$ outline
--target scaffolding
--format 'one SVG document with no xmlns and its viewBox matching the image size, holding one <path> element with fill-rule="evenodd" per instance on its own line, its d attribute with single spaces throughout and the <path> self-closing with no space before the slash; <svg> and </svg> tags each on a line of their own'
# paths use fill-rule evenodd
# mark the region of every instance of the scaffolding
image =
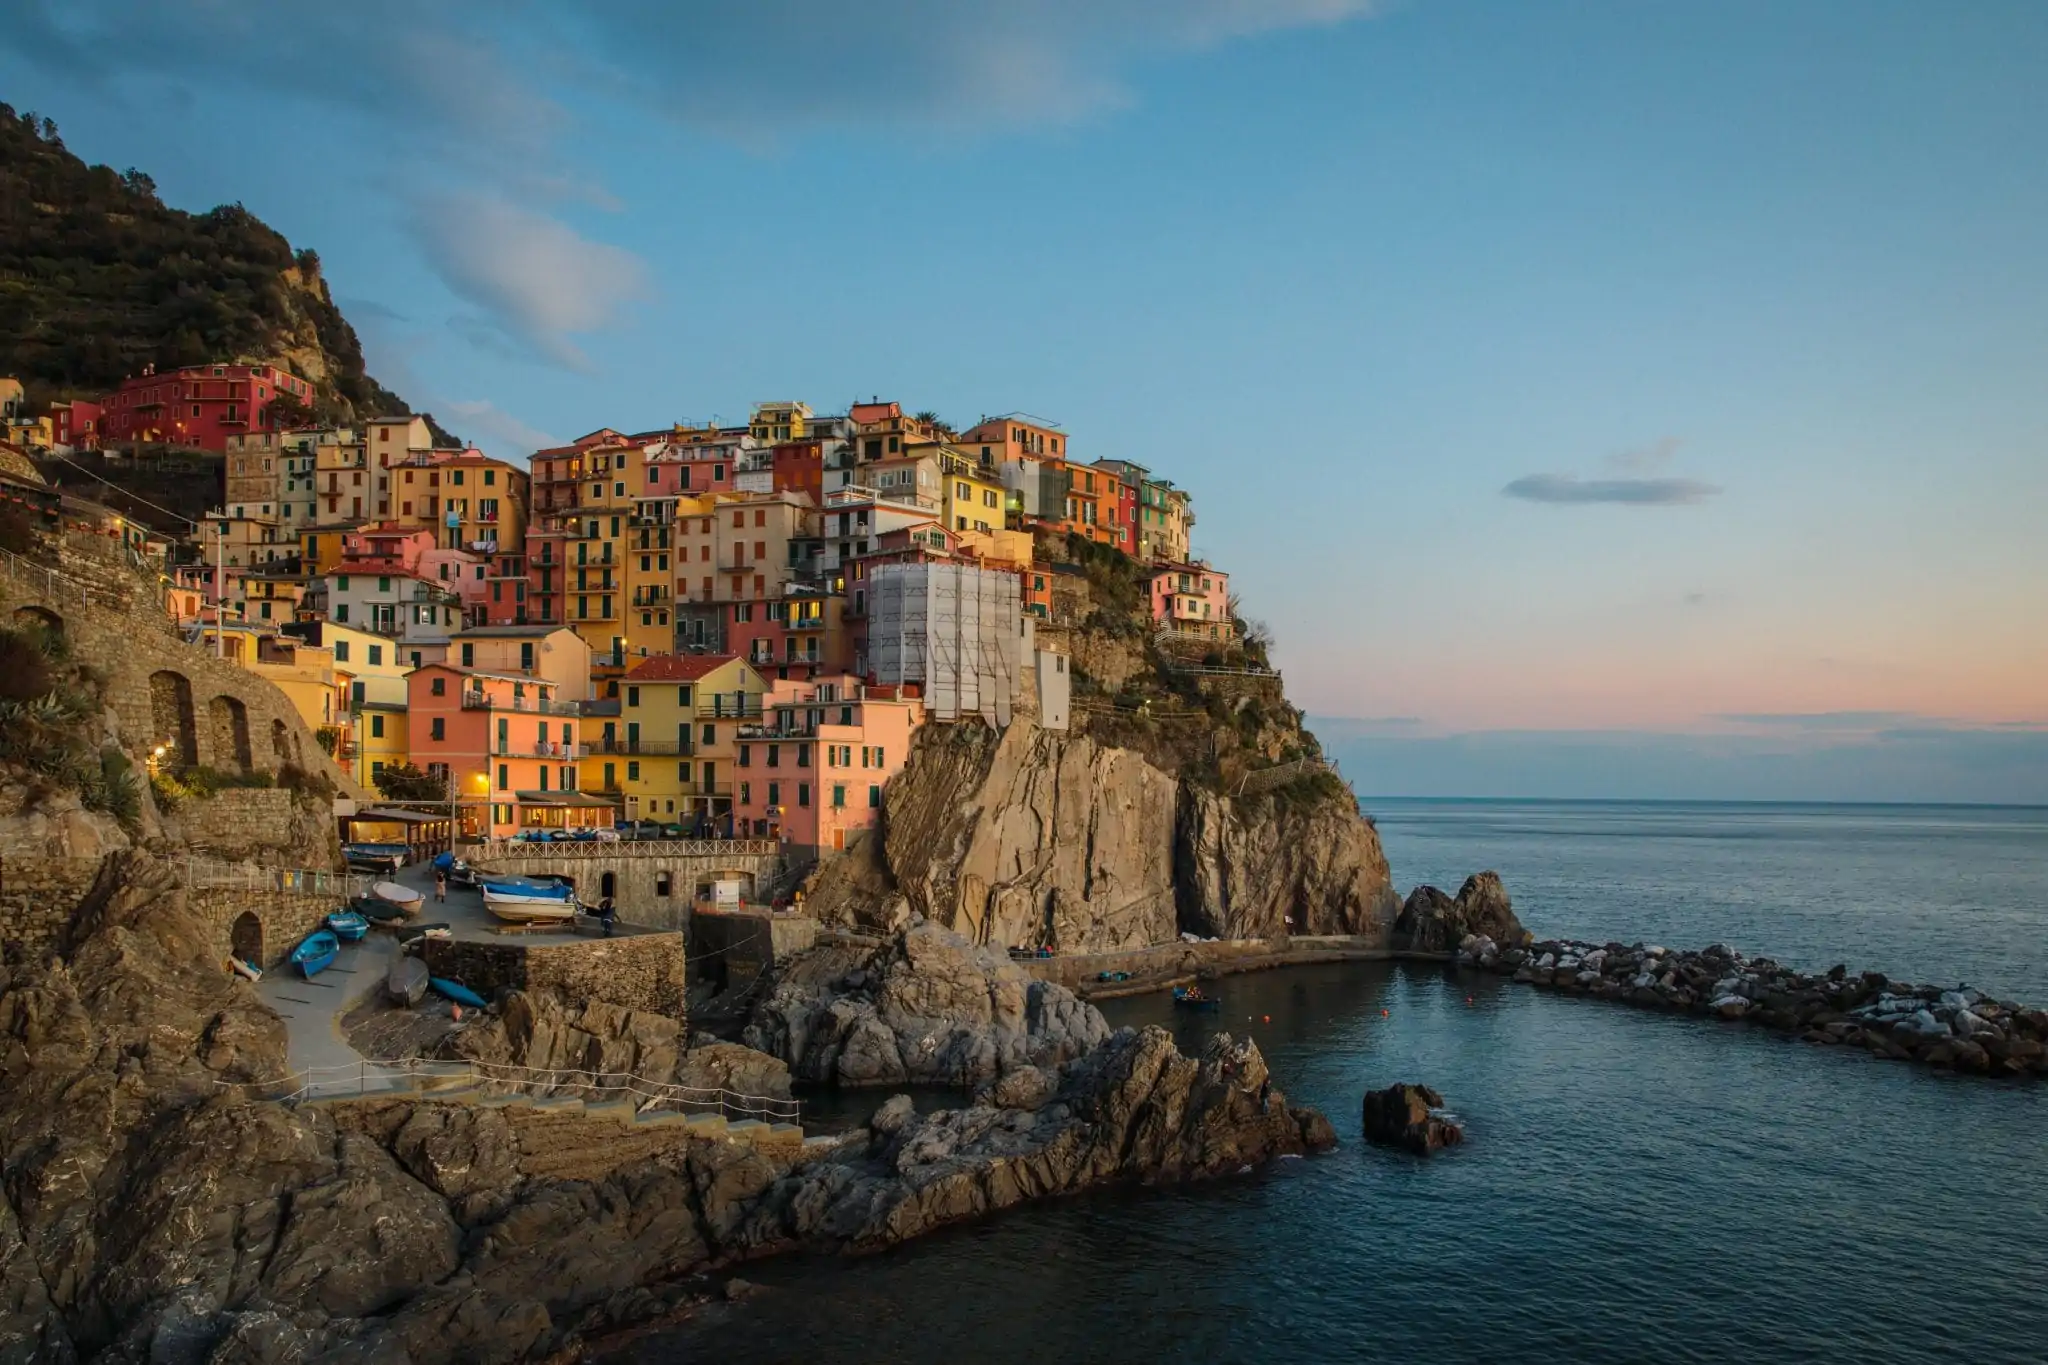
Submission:
<svg viewBox="0 0 2048 1365">
<path fill-rule="evenodd" d="M 885 684 L 917 683 L 922 687 L 927 712 L 935 719 L 952 720 L 976 713 L 998 728 L 1008 726 L 1019 689 L 1026 635 L 1016 575 L 962 565 L 926 562 L 877 567 L 870 581 L 869 655 L 878 682 Z"/>
</svg>

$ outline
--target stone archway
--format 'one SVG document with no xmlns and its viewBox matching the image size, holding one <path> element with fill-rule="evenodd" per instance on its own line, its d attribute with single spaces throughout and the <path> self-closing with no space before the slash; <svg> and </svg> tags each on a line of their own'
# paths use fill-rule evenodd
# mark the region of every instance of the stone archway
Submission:
<svg viewBox="0 0 2048 1365">
<path fill-rule="evenodd" d="M 65 629 L 65 622 L 59 614 L 43 606 L 30 604 L 17 607 L 12 611 L 12 625 L 18 630 L 36 631 L 50 639 L 61 639 Z"/>
<path fill-rule="evenodd" d="M 231 764 L 234 770 L 246 774 L 254 768 L 246 707 L 239 699 L 222 694 L 214 697 L 209 704 L 210 749 L 216 766 L 227 769 Z"/>
<path fill-rule="evenodd" d="M 184 675 L 173 670 L 158 670 L 149 676 L 155 744 L 164 746 L 163 763 L 168 767 L 179 769 L 196 766 L 199 761 L 196 724 L 190 680 Z"/>
<path fill-rule="evenodd" d="M 234 920 L 231 927 L 231 954 L 235 959 L 261 968 L 264 962 L 264 932 L 261 920 L 254 912 L 244 911 Z"/>
<path fill-rule="evenodd" d="M 599 886 L 600 899 L 614 898 L 616 894 L 617 878 L 615 872 L 607 871 L 601 875 Z"/>
</svg>

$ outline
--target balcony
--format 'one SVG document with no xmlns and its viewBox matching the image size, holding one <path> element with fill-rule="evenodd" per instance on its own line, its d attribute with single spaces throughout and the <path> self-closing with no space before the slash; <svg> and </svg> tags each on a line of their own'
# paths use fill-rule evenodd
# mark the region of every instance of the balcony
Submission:
<svg viewBox="0 0 2048 1365">
<path fill-rule="evenodd" d="M 810 740 L 817 736 L 817 727 L 807 722 L 793 723 L 784 721 L 771 724 L 742 724 L 737 727 L 737 738 L 747 740 Z"/>
<path fill-rule="evenodd" d="M 488 693 L 471 691 L 462 695 L 460 704 L 463 710 L 498 710 L 538 714 L 573 716 L 581 714 L 579 703 L 553 700 L 545 701 L 527 697 L 493 699 Z"/>
<path fill-rule="evenodd" d="M 753 694 L 746 697 L 744 702 L 735 701 L 730 695 L 720 695 L 709 701 L 700 701 L 695 710 L 696 717 L 706 720 L 760 720 L 764 715 L 761 700 L 762 694 Z"/>
<path fill-rule="evenodd" d="M 579 745 L 581 757 L 619 756 L 688 757 L 695 755 L 697 745 L 691 740 L 652 740 L 613 736 L 605 736 Z"/>
<path fill-rule="evenodd" d="M 635 589 L 632 595 L 633 606 L 644 606 L 665 605 L 673 600 L 672 588 L 666 586 L 650 587 Z"/>
<path fill-rule="evenodd" d="M 492 757 L 536 758 L 565 760 L 578 758 L 577 745 L 560 742 L 510 742 L 500 743 L 494 740 L 491 746 Z"/>
</svg>

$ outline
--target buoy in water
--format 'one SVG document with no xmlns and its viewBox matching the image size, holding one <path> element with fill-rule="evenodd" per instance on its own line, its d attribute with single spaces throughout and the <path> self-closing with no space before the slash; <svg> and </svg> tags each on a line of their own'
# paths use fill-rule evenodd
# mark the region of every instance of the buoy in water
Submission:
<svg viewBox="0 0 2048 1365">
<path fill-rule="evenodd" d="M 1380 1012 L 1382 1018 L 1390 1017 L 1390 1011 L 1384 1007 Z"/>
<path fill-rule="evenodd" d="M 1469 1006 L 1474 1003 L 1474 997 L 1470 995 L 1467 995 L 1465 1003 Z"/>
</svg>

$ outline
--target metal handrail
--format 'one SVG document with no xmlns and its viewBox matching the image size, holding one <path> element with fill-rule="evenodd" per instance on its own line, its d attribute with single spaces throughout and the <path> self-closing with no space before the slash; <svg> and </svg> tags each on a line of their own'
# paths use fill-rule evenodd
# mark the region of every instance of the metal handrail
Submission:
<svg viewBox="0 0 2048 1365">
<path fill-rule="evenodd" d="M 538 859 L 573 861 L 595 858 L 640 857 L 752 857 L 776 855 L 784 850 L 781 842 L 773 839 L 742 839 L 724 840 L 687 839 L 650 841 L 632 840 L 608 841 L 523 841 L 495 840 L 476 846 L 470 857 L 473 864 L 495 859 Z"/>
</svg>

